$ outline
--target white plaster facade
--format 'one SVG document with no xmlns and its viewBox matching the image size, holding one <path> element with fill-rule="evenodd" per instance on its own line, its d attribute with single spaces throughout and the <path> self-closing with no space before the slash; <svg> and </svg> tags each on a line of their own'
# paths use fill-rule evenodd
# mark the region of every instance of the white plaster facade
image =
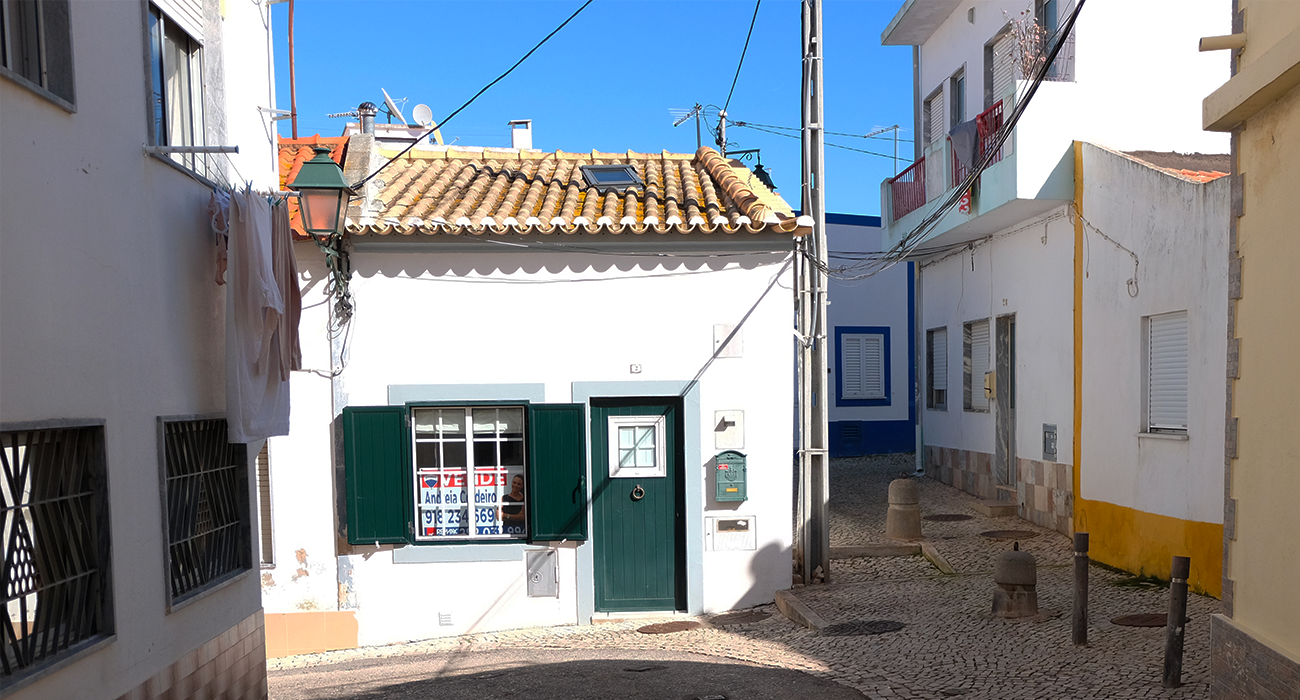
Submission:
<svg viewBox="0 0 1300 700">
<path fill-rule="evenodd" d="M 828 412 L 832 457 L 912 451 L 915 446 L 915 404 L 912 285 L 912 263 L 901 263 L 865 279 L 852 279 L 854 272 L 830 276 L 828 286 L 828 324 L 833 334 L 828 350 L 832 374 L 829 378 L 829 387 L 840 388 L 842 351 L 838 333 L 852 329 L 869 329 L 872 334 L 888 328 L 889 345 L 886 355 L 889 372 L 887 399 L 862 401 L 844 398 L 840 389 L 829 399 Z M 832 267 L 853 265 L 858 257 L 881 252 L 881 230 L 879 217 L 828 214 L 827 233 L 828 248 L 832 256 L 842 254 L 846 257 L 832 259 Z"/>
<path fill-rule="evenodd" d="M 401 404 L 403 394 L 450 400 L 530 399 L 535 403 L 585 403 L 590 396 L 670 396 L 687 387 L 714 352 L 715 324 L 738 324 L 776 277 L 777 281 L 740 330 L 741 356 L 717 358 L 685 399 L 686 611 L 696 614 L 770 602 L 791 580 L 791 387 L 785 380 L 793 361 L 789 311 L 791 271 L 785 267 L 789 237 L 767 237 L 758 250 L 680 238 L 672 251 L 730 254 L 713 260 L 621 254 L 628 241 L 607 241 L 598 254 L 528 251 L 487 243 L 354 239 L 352 291 L 357 310 L 347 339 L 346 370 L 330 381 L 331 351 L 321 284 L 321 255 L 314 245 L 299 242 L 297 251 L 305 294 L 302 333 L 304 367 L 320 371 L 293 375 L 294 422 L 289 436 L 270 440 L 276 565 L 263 573 L 266 612 L 355 611 L 359 646 L 535 625 L 586 624 L 602 616 L 592 602 L 592 527 L 585 542 L 350 546 L 339 537 L 343 485 L 342 460 L 331 424 L 343 407 Z M 743 411 L 743 451 L 748 457 L 748 501 L 719 504 L 712 498 L 711 458 L 722 450 L 715 444 L 716 410 Z M 559 597 L 527 597 L 523 550 L 550 547 L 559 554 Z M 757 529 L 753 550 L 715 551 L 706 525 L 712 516 L 749 518 Z M 450 614 L 449 624 L 440 624 L 439 613 Z"/>
<path fill-rule="evenodd" d="M 2 680 L 6 698 L 118 698 L 226 635 L 260 623 L 260 601 L 255 569 L 246 572 L 190 604 L 168 612 L 165 525 L 161 522 L 158 417 L 224 412 L 225 288 L 217 286 L 213 239 L 206 213 L 211 187 L 162 159 L 142 153 L 150 122 L 145 23 L 147 2 L 71 2 L 69 12 L 76 111 L 68 110 L 6 75 L 0 81 L 0 285 L 0 421 L 6 425 L 103 422 L 112 576 L 112 635 L 89 649 L 56 657 L 58 667 Z M 249 3 L 217 3 L 201 3 L 205 16 L 204 42 L 208 144 L 240 146 L 240 154 L 218 164 L 231 182 L 246 177 L 262 187 L 275 182 L 272 145 L 253 106 L 270 107 L 272 77 L 267 8 Z M 264 663 L 254 662 L 246 672 L 261 674 L 260 691 L 264 698 Z M 207 670 L 230 681 L 235 692 L 234 668 Z"/>
</svg>

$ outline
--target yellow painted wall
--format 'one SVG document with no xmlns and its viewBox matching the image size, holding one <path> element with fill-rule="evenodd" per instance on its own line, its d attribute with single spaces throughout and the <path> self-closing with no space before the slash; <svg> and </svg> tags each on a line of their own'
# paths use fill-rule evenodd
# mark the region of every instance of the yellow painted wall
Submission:
<svg viewBox="0 0 1300 700">
<path fill-rule="evenodd" d="M 1220 597 L 1222 588 L 1222 556 L 1223 526 L 1219 524 L 1184 520 L 1150 513 L 1105 502 L 1075 498 L 1075 523 L 1077 531 L 1089 533 L 1090 559 L 1140 575 L 1169 579 L 1172 556 L 1188 556 L 1192 562 L 1188 582 L 1189 588 L 1195 592 Z"/>
<path fill-rule="evenodd" d="M 1242 260 L 1242 298 L 1236 302 L 1236 334 L 1240 341 L 1240 369 L 1233 387 L 1232 413 L 1238 420 L 1238 456 L 1232 463 L 1230 496 L 1236 500 L 1236 532 L 1228 547 L 1227 577 L 1233 581 L 1233 617 L 1295 658 L 1300 658 L 1300 606 L 1296 594 L 1300 573 L 1300 429 L 1300 364 L 1296 358 L 1300 335 L 1300 222 L 1295 205 L 1300 186 L 1300 89 L 1298 85 L 1249 118 L 1240 136 L 1238 168 L 1244 179 L 1244 214 L 1238 220 L 1238 247 Z M 1242 57 L 1242 71 L 1280 42 L 1300 40 L 1300 3 L 1242 0 L 1246 16 L 1247 48 Z"/>
</svg>

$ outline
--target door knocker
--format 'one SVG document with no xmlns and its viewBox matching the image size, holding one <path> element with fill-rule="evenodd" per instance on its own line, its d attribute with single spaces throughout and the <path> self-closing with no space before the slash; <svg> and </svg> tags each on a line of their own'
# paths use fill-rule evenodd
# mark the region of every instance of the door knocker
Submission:
<svg viewBox="0 0 1300 700">
<path fill-rule="evenodd" d="M 637 501 L 641 500 L 645 496 L 645 492 L 643 488 L 638 484 L 633 488 L 631 495 L 632 500 Z"/>
</svg>

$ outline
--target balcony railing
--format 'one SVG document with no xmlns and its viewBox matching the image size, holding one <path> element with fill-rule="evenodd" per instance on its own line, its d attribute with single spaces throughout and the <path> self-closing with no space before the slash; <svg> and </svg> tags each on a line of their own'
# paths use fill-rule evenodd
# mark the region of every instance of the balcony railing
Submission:
<svg viewBox="0 0 1300 700">
<path fill-rule="evenodd" d="M 922 157 L 905 170 L 891 180 L 892 206 L 892 220 L 896 221 L 924 205 L 926 201 L 925 157 Z"/>
<path fill-rule="evenodd" d="M 979 161 L 997 145 L 997 139 L 1004 123 L 1003 102 L 1000 100 L 975 118 L 977 133 L 977 149 L 974 155 L 974 160 Z M 951 146 L 951 138 L 947 149 L 951 152 L 952 164 L 952 171 L 951 186 L 956 187 L 965 181 L 969 173 L 969 165 L 965 165 L 960 162 L 955 151 Z M 999 149 L 988 161 L 989 165 L 999 162 L 1003 155 L 1003 149 Z"/>
</svg>

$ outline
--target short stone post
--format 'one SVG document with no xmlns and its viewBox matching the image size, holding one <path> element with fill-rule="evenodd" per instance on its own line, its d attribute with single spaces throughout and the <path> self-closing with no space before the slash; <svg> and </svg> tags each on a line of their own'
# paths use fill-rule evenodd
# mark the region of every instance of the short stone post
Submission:
<svg viewBox="0 0 1300 700">
<path fill-rule="evenodd" d="M 993 601 L 993 612 L 995 616 L 1011 618 L 1032 616 L 1038 613 L 1036 590 L 1036 561 L 1031 553 L 1020 551 L 1017 541 L 1012 551 L 1004 552 L 996 558 L 993 578 L 996 585 Z"/>
<path fill-rule="evenodd" d="M 1072 638 L 1074 645 L 1087 645 L 1089 568 L 1090 563 L 1089 554 L 1089 533 L 1074 533 L 1074 587 L 1072 625 Z"/>
<path fill-rule="evenodd" d="M 919 505 L 919 487 L 913 479 L 901 478 L 891 481 L 888 490 L 889 503 L 886 524 L 886 537 L 898 540 L 917 540 L 922 538 Z"/>
<path fill-rule="evenodd" d="M 1167 628 L 1162 685 L 1167 688 L 1176 688 L 1181 686 L 1181 671 L 1183 655 L 1187 597 L 1188 588 L 1187 581 L 1190 570 L 1190 557 L 1175 556 L 1172 560 L 1169 611 L 1167 617 Z"/>
</svg>

